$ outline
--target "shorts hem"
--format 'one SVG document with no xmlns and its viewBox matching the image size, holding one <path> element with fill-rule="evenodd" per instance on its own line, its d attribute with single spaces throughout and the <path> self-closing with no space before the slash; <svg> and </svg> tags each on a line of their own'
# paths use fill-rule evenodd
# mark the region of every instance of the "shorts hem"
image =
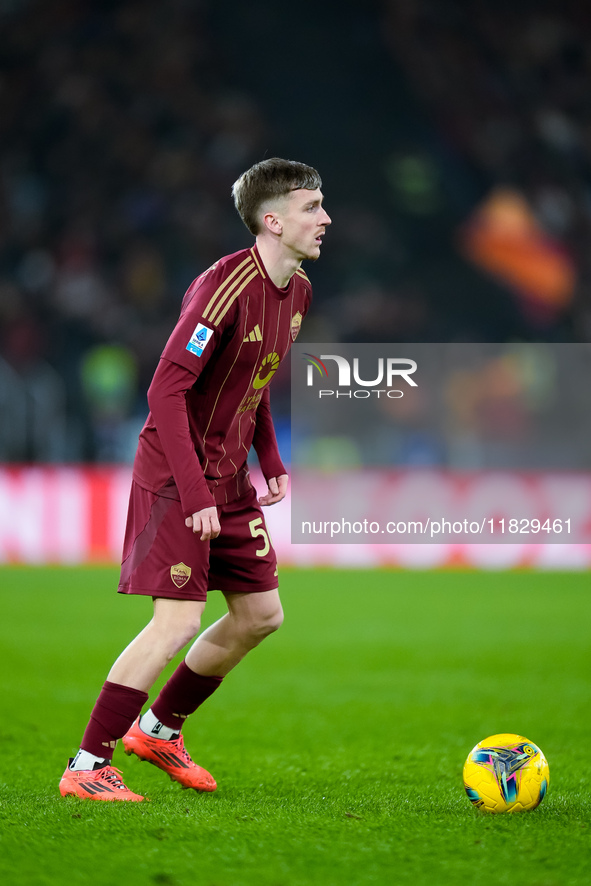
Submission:
<svg viewBox="0 0 591 886">
<path fill-rule="evenodd" d="M 148 596 L 154 598 L 160 598 L 184 600 L 192 600 L 202 602 L 206 601 L 206 591 L 200 592 L 189 592 L 181 593 L 173 591 L 167 591 L 159 589 L 135 588 L 126 588 L 119 586 L 117 592 L 126 595 L 133 595 Z"/>
<path fill-rule="evenodd" d="M 208 588 L 208 591 L 219 591 L 223 593 L 244 593 L 248 594 L 253 593 L 263 593 L 272 590 L 278 589 L 278 583 L 277 580 L 272 588 L 267 584 L 259 586 L 254 586 L 251 584 L 236 584 L 220 586 L 221 585 L 215 585 Z"/>
<path fill-rule="evenodd" d="M 207 591 L 179 593 L 172 590 L 168 591 L 157 589 L 140 588 L 118 587 L 117 593 L 125 595 L 131 595 L 148 596 L 154 598 L 160 598 L 184 600 L 206 601 L 208 592 L 219 591 L 223 593 L 263 593 L 272 590 L 278 589 L 278 582 L 275 582 L 274 586 L 270 587 L 266 584 L 259 586 L 255 586 L 247 584 L 216 585 L 208 588 Z"/>
</svg>

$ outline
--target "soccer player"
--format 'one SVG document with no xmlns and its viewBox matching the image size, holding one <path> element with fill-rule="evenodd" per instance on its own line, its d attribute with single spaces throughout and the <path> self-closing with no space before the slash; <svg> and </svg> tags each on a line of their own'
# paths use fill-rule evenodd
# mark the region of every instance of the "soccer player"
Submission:
<svg viewBox="0 0 591 886">
<path fill-rule="evenodd" d="M 153 598 L 153 618 L 115 661 L 98 697 L 76 756 L 69 763 L 60 782 L 60 794 L 99 800 L 144 800 L 126 786 L 112 763 L 113 750 L 121 737 L 126 752 L 156 765 L 184 787 L 213 792 L 217 782 L 186 752 L 181 731 L 184 720 L 218 689 L 227 673 L 282 622 L 276 562 L 261 507 L 278 503 L 286 494 L 288 478 L 279 454 L 270 411 L 269 383 L 296 337 L 311 302 L 311 285 L 300 265 L 304 259 L 317 260 L 329 218 L 323 206 L 320 176 L 311 166 L 274 157 L 256 164 L 237 179 L 232 192 L 238 213 L 256 240 L 252 247 L 220 259 L 192 283 L 183 299 L 180 317 L 164 349 L 148 392 L 149 414 L 140 436 L 134 467 L 119 589 L 120 593 L 145 595 Z M 173 657 L 197 636 L 184 659 L 145 714 L 141 715 L 150 688 Z M 228 612 L 197 637 L 208 590 L 222 590 Z M 247 455 L 253 445 L 268 487 L 258 500 L 249 478 Z"/>
</svg>

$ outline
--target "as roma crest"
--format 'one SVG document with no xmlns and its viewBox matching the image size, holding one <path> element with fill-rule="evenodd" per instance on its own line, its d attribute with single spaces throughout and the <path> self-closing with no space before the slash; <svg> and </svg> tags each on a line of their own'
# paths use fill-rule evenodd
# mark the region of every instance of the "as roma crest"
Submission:
<svg viewBox="0 0 591 886">
<path fill-rule="evenodd" d="M 292 341 L 295 341 L 300 330 L 302 322 L 302 316 L 299 311 L 291 318 L 291 333 Z"/>
<path fill-rule="evenodd" d="M 170 571 L 171 579 L 177 588 L 182 588 L 189 581 L 191 574 L 191 568 L 187 566 L 182 562 L 171 567 Z"/>
</svg>

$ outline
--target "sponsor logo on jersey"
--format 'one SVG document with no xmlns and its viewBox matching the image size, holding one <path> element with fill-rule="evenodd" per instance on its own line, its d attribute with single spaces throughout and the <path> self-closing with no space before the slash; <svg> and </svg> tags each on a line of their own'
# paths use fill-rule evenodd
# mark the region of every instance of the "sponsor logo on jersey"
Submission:
<svg viewBox="0 0 591 886">
<path fill-rule="evenodd" d="M 292 341 L 295 341 L 300 330 L 302 322 L 302 315 L 299 311 L 291 318 L 291 333 Z"/>
<path fill-rule="evenodd" d="M 182 561 L 180 563 L 172 566 L 170 570 L 171 579 L 177 588 L 182 588 L 189 581 L 191 574 L 191 567 L 186 566 Z"/>
<path fill-rule="evenodd" d="M 280 365 L 281 360 L 278 354 L 273 351 L 264 358 L 259 368 L 256 376 L 253 382 L 253 387 L 257 390 L 263 388 L 268 384 Z"/>
<path fill-rule="evenodd" d="M 186 347 L 187 350 L 199 357 L 201 356 L 207 344 L 213 335 L 213 330 L 199 323 L 196 327 L 191 338 Z"/>
<path fill-rule="evenodd" d="M 262 398 L 262 393 L 257 393 L 252 395 L 245 397 L 237 411 L 237 414 L 241 414 L 249 411 L 256 410 Z"/>
<path fill-rule="evenodd" d="M 244 337 L 243 342 L 258 342 L 262 341 L 262 336 L 260 328 L 258 324 L 256 324 L 253 330 Z"/>
</svg>

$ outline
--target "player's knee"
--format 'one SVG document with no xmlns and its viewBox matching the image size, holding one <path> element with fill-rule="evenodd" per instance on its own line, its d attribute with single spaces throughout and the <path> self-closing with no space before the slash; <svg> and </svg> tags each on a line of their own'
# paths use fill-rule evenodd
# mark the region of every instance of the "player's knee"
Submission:
<svg viewBox="0 0 591 886">
<path fill-rule="evenodd" d="M 178 651 L 184 647 L 188 643 L 195 639 L 195 637 L 200 633 L 200 618 L 196 618 L 177 626 L 176 637 L 177 641 L 180 645 Z"/>
<path fill-rule="evenodd" d="M 185 621 L 169 623 L 160 627 L 159 632 L 165 647 L 168 660 L 172 660 L 178 653 L 182 649 L 196 637 L 200 630 L 200 618 Z"/>
<path fill-rule="evenodd" d="M 278 630 L 283 623 L 284 617 L 282 607 L 278 606 L 261 613 L 254 626 L 254 631 L 259 638 L 262 639 Z"/>
<path fill-rule="evenodd" d="M 284 619 L 284 615 L 283 610 L 280 605 L 274 612 L 271 616 L 269 620 L 269 633 L 272 633 L 278 630 L 282 626 Z"/>
</svg>

